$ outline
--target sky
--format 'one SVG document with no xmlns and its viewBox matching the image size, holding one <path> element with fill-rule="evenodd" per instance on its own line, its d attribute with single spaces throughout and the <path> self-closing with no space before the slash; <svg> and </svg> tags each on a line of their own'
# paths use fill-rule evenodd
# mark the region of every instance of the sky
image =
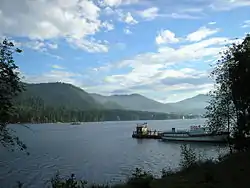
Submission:
<svg viewBox="0 0 250 188">
<path fill-rule="evenodd" d="M 91 93 L 97 93 L 105 95 L 137 93 L 160 102 L 174 102 L 200 94 L 206 94 L 213 86 L 213 81 L 209 76 L 212 66 L 220 57 L 219 52 L 225 50 L 225 46 L 234 42 L 239 42 L 250 31 L 250 0 L 0 0 L 0 39 L 7 38 L 15 42 L 16 46 L 22 49 L 23 53 L 14 57 L 24 81 L 30 83 L 53 82 L 64 82 L 73 84 Z"/>
</svg>

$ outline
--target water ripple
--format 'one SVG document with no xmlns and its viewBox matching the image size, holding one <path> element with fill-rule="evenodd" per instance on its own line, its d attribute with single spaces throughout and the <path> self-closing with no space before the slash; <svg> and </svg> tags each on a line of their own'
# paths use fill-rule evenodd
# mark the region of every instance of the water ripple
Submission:
<svg viewBox="0 0 250 188">
<path fill-rule="evenodd" d="M 72 173 L 75 173 L 77 177 L 93 182 L 100 183 L 118 183 L 125 180 L 129 176 L 131 176 L 131 171 L 138 167 L 158 175 L 162 168 L 177 168 L 179 163 L 180 155 L 180 143 L 170 143 L 154 140 L 137 140 L 131 138 L 131 134 L 137 122 L 101 122 L 99 123 L 85 123 L 80 126 L 71 126 L 67 124 L 55 124 L 29 125 L 31 131 L 22 127 L 14 127 L 20 137 L 28 146 L 30 156 L 17 152 L 12 153 L 0 148 L 0 167 L 0 187 L 8 188 L 11 187 L 13 182 L 18 181 L 24 181 L 26 186 L 34 188 L 39 187 L 45 187 L 45 185 L 56 172 L 58 169 L 63 176 L 68 176 Z M 193 124 L 201 124 L 204 120 L 173 120 L 169 121 L 149 121 L 149 126 L 161 130 L 169 129 L 173 126 L 184 128 Z M 222 152 L 226 152 L 215 146 L 211 146 L 191 145 L 197 152 L 209 156 L 217 156 Z"/>
</svg>

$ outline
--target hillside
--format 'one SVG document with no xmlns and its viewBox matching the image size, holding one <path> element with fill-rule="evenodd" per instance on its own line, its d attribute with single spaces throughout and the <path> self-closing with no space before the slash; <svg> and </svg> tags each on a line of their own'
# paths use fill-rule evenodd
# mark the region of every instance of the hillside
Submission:
<svg viewBox="0 0 250 188">
<path fill-rule="evenodd" d="M 41 83 L 39 84 L 25 84 L 26 91 L 23 92 L 17 99 L 18 103 L 23 103 L 32 97 L 36 97 L 42 99 L 45 106 L 61 107 L 63 106 L 69 109 L 89 110 L 92 109 L 107 109 L 112 110 L 116 109 L 123 110 L 146 111 L 166 113 L 174 112 L 175 113 L 182 113 L 186 114 L 190 113 L 195 114 L 201 114 L 205 112 L 205 107 L 209 99 L 209 95 L 198 95 L 194 97 L 190 98 L 174 103 L 166 103 L 168 104 L 161 103 L 138 94 L 123 95 L 119 95 L 103 96 L 99 94 L 90 94 L 81 89 L 70 84 L 60 83 Z"/>
<path fill-rule="evenodd" d="M 97 101 L 102 104 L 104 104 L 108 102 L 112 102 L 125 109 L 131 110 L 146 111 L 159 112 L 163 112 L 167 113 L 170 112 L 175 111 L 174 107 L 172 105 L 166 104 L 161 103 L 148 98 L 138 94 L 122 95 L 103 96 L 98 94 L 91 94 L 92 97 Z"/>
<path fill-rule="evenodd" d="M 103 107 L 103 106 L 94 100 L 93 97 L 83 90 L 70 84 L 60 83 L 41 83 L 39 84 L 25 84 L 25 90 L 17 99 L 18 103 L 22 103 L 32 97 L 37 97 L 43 100 L 45 106 L 61 107 L 62 106 L 72 109 L 79 109 L 83 110 L 104 108 Z"/>
<path fill-rule="evenodd" d="M 101 104 L 107 109 L 126 109 L 121 105 L 120 105 L 114 101 L 108 98 L 110 97 L 106 96 L 101 96 L 103 95 L 92 93 L 94 94 L 90 94 L 94 99 L 96 101 Z"/>
<path fill-rule="evenodd" d="M 166 104 L 155 101 L 138 94 L 124 95 L 118 95 L 104 96 L 97 94 L 92 93 L 91 96 L 97 101 L 102 104 L 104 104 L 108 102 L 112 102 L 125 109 L 132 110 L 146 111 L 163 112 L 167 113 L 172 112 L 184 113 L 203 114 L 205 111 L 205 106 L 207 106 L 207 101 L 209 100 L 209 96 L 208 95 L 200 94 L 191 98 L 185 99 L 181 101 L 174 103 L 166 103 Z"/>
<path fill-rule="evenodd" d="M 90 94 L 81 89 L 69 84 L 59 83 L 43 83 L 39 84 L 25 84 L 25 91 L 18 96 L 16 100 L 17 113 L 12 117 L 12 123 L 20 122 L 23 123 L 40 123 L 63 122 L 82 121 L 80 122 L 114 121 L 121 120 L 119 121 L 140 120 L 153 120 L 178 119 L 182 118 L 182 114 L 171 114 L 154 112 L 134 110 L 130 110 L 122 109 L 123 107 L 113 101 L 106 100 L 99 102 L 93 98 Z M 190 116 L 187 118 L 194 118 Z M 144 101 L 147 101 L 146 97 Z M 128 100 L 124 102 L 129 102 Z"/>
<path fill-rule="evenodd" d="M 209 95 L 200 94 L 195 96 L 194 97 L 185 99 L 181 101 L 175 103 L 171 103 L 172 106 L 180 112 L 186 112 L 196 114 L 201 114 L 205 113 L 205 108 L 208 104 L 210 97 Z"/>
</svg>

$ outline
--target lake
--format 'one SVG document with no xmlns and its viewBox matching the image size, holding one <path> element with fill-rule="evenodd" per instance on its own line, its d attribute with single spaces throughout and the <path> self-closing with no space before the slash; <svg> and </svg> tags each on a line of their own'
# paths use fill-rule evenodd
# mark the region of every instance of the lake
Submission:
<svg viewBox="0 0 250 188">
<path fill-rule="evenodd" d="M 12 187 L 13 183 L 19 180 L 25 183 L 25 187 L 45 187 L 45 183 L 59 170 L 62 175 L 68 175 L 75 173 L 77 178 L 82 178 L 91 182 L 102 183 L 109 182 L 113 183 L 124 180 L 137 166 L 145 170 L 149 170 L 158 176 L 162 168 L 178 168 L 180 157 L 180 147 L 181 143 L 164 142 L 159 140 L 138 140 L 131 137 L 132 132 L 139 121 L 120 122 L 98 122 L 84 123 L 81 125 L 57 124 L 43 124 L 29 125 L 30 129 L 19 125 L 13 126 L 19 136 L 27 146 L 31 155 L 26 155 L 21 152 L 10 152 L 3 148 L 0 148 L 0 187 Z M 175 120 L 153 121 L 148 121 L 148 127 L 157 130 L 168 130 L 173 127 L 180 128 L 188 128 L 189 126 L 203 124 L 205 119 L 194 119 L 192 120 Z M 227 152 L 225 146 L 210 144 L 194 143 L 189 145 L 200 155 L 207 157 L 218 157 L 219 154 Z"/>
</svg>

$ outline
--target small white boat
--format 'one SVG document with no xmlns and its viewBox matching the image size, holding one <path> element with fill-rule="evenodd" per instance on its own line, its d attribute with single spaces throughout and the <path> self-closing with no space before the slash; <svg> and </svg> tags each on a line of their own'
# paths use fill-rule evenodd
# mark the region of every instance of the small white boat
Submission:
<svg viewBox="0 0 250 188">
<path fill-rule="evenodd" d="M 198 126 L 192 126 L 191 125 L 190 130 L 176 130 L 173 127 L 171 131 L 166 131 L 162 133 L 162 140 L 171 141 L 177 141 L 196 142 L 227 142 L 228 138 L 230 133 L 226 131 L 217 131 L 219 132 L 211 131 L 207 130 L 207 128 Z"/>
<path fill-rule="evenodd" d="M 71 125 L 81 125 L 81 122 L 72 122 Z"/>
</svg>

